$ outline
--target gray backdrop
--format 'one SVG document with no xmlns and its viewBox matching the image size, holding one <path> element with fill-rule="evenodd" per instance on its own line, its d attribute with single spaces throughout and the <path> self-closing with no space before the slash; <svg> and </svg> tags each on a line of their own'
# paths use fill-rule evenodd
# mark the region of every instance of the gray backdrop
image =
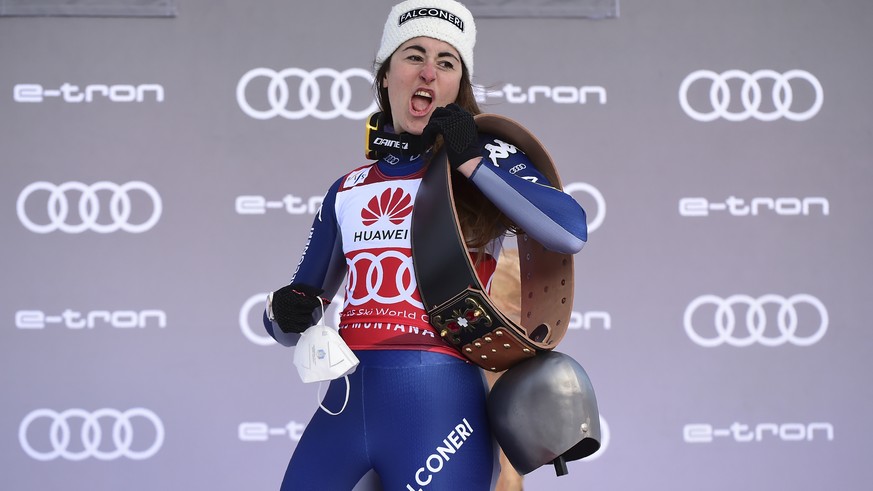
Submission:
<svg viewBox="0 0 873 491">
<path fill-rule="evenodd" d="M 291 362 L 293 351 L 266 342 L 259 318 L 264 294 L 289 280 L 321 197 L 333 179 L 362 162 L 363 121 L 372 101 L 367 77 L 391 2 L 177 1 L 173 18 L 0 17 L 0 226 L 3 236 L 0 342 L 0 455 L 3 489 L 152 490 L 276 490 L 298 436 L 316 407 L 316 387 L 301 384 Z M 618 18 L 481 18 L 475 80 L 485 109 L 518 119 L 540 136 L 557 161 L 566 187 L 589 211 L 590 242 L 577 257 L 573 327 L 559 348 L 584 364 L 597 390 L 605 430 L 603 450 L 588 460 L 570 463 L 570 475 L 558 478 L 548 466 L 527 475 L 526 490 L 866 489 L 873 476 L 869 463 L 871 346 L 871 199 L 873 3 L 866 1 L 770 0 L 625 0 Z"/>
</svg>

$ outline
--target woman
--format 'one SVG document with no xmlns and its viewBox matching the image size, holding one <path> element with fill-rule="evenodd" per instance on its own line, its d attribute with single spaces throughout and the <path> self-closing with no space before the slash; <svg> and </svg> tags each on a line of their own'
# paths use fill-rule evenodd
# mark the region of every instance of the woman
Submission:
<svg viewBox="0 0 873 491">
<path fill-rule="evenodd" d="M 264 320 L 268 332 L 282 344 L 289 345 L 321 315 L 320 305 L 346 281 L 345 300 L 341 314 L 340 334 L 361 362 L 349 379 L 350 394 L 344 409 L 336 416 L 317 410 L 293 453 L 281 489 L 350 490 L 367 471 L 375 469 L 385 489 L 447 489 L 490 490 L 497 474 L 496 449 L 489 431 L 485 407 L 486 385 L 480 368 L 467 362 L 454 347 L 442 340 L 429 323 L 416 286 L 409 235 L 413 204 L 423 174 L 432 156 L 444 147 L 457 184 L 456 196 L 462 228 L 484 285 L 491 279 L 504 235 L 522 229 L 547 247 L 572 254 L 580 250 L 586 237 L 585 212 L 570 196 L 551 187 L 521 152 L 504 142 L 478 134 L 472 115 L 479 113 L 471 85 L 476 28 L 470 12 L 455 0 L 408 0 L 393 7 L 386 22 L 376 61 L 375 89 L 382 112 L 382 130 L 403 136 L 427 149 L 422 155 L 406 155 L 398 149 L 339 178 L 328 190 L 290 284 L 274 292 Z M 332 382 L 322 405 L 336 409 L 344 405 L 346 382 Z"/>
</svg>

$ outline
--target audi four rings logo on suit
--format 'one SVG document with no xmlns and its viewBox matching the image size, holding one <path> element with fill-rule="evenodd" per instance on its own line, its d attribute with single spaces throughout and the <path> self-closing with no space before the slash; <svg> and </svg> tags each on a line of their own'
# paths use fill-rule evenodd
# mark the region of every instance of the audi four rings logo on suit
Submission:
<svg viewBox="0 0 873 491">
<path fill-rule="evenodd" d="M 726 298 L 707 294 L 695 298 L 686 308 L 683 319 L 684 328 L 690 339 L 696 344 L 703 347 L 714 347 L 726 344 L 736 347 L 746 347 L 757 343 L 767 347 L 775 347 L 788 343 L 798 346 L 810 346 L 819 342 L 828 330 L 829 318 L 827 309 L 819 299 L 809 294 L 797 294 L 787 298 L 777 294 L 766 294 L 756 298 L 742 294 L 732 295 Z M 771 304 L 775 310 L 776 329 L 768 333 L 768 312 L 766 307 Z M 714 305 L 714 314 L 712 318 L 701 315 L 695 320 L 695 312 L 707 305 Z M 739 322 L 736 316 L 740 313 Z"/>
<path fill-rule="evenodd" d="M 106 181 L 100 181 L 90 185 L 74 181 L 56 185 L 42 180 L 30 184 L 23 189 L 17 198 L 16 209 L 19 220 L 27 229 L 35 233 L 45 234 L 58 230 L 62 232 L 73 234 L 89 231 L 100 233 L 109 233 L 121 230 L 131 233 L 142 233 L 152 228 L 158 221 L 162 212 L 162 202 L 160 196 L 153 186 L 141 181 L 132 181 L 121 185 Z M 143 193 L 149 202 L 145 209 L 151 212 L 147 219 L 134 223 L 132 216 L 134 209 L 131 197 Z M 47 223 L 39 223 L 31 215 L 33 210 L 28 208 L 28 202 L 37 200 L 46 195 L 45 208 L 47 215 Z M 108 214 L 111 221 L 102 224 L 99 218 Z M 70 203 L 70 197 L 74 198 L 78 193 L 78 202 Z M 78 213 L 79 219 L 72 217 L 71 209 Z"/>
<path fill-rule="evenodd" d="M 134 408 L 123 411 L 107 408 L 91 411 L 75 408 L 59 412 L 45 408 L 32 411 L 24 417 L 19 427 L 19 443 L 27 455 L 39 461 L 48 461 L 60 458 L 73 461 L 80 461 L 90 458 L 107 461 L 125 457 L 132 460 L 143 460 L 154 456 L 160 449 L 164 441 L 165 431 L 162 421 L 153 411 L 143 408 Z M 104 431 L 101 420 L 111 425 L 111 431 Z M 81 431 L 73 431 L 71 426 L 80 427 Z"/>
<path fill-rule="evenodd" d="M 743 121 L 751 118 L 767 122 L 783 118 L 793 121 L 807 121 L 818 113 L 823 103 L 823 87 L 815 76 L 805 70 L 793 69 L 782 73 L 769 69 L 758 70 L 750 74 L 741 70 L 732 69 L 719 73 L 709 70 L 697 70 L 688 75 L 682 82 L 679 89 L 679 102 L 685 113 L 694 120 L 708 122 L 721 118 L 733 122 Z M 689 101 L 689 90 L 698 83 L 709 84 L 708 103 L 698 111 Z M 795 102 L 794 83 L 806 85 L 813 92 L 812 101 Z M 773 82 L 771 93 L 764 95 L 761 82 Z M 732 79 L 742 83 L 738 93 L 733 92 L 729 83 Z M 741 109 L 731 106 L 732 100 L 739 101 Z"/>
</svg>

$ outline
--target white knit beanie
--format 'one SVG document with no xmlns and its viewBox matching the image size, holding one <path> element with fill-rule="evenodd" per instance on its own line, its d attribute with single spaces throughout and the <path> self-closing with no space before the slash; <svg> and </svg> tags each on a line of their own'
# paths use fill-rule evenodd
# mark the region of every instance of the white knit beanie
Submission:
<svg viewBox="0 0 873 491">
<path fill-rule="evenodd" d="M 459 53 L 472 79 L 473 72 L 473 50 L 476 39 L 476 28 L 472 14 L 465 6 L 454 0 L 406 0 L 393 7 L 386 21 L 380 46 L 377 54 L 375 67 L 376 72 L 401 44 L 415 37 L 424 36 L 443 41 L 453 46 Z"/>
</svg>

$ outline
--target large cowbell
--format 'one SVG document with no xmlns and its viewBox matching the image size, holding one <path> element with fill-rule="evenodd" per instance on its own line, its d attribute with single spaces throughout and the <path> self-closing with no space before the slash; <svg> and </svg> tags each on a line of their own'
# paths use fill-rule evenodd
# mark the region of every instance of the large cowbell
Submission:
<svg viewBox="0 0 873 491">
<path fill-rule="evenodd" d="M 508 370 L 496 381 L 488 397 L 487 407 L 492 431 L 511 464 L 522 474 L 526 474 L 547 463 L 554 462 L 557 475 L 566 474 L 566 462 L 589 456 L 600 448 L 601 436 L 599 412 L 593 387 L 587 374 L 580 364 L 570 356 L 554 351 L 548 351 L 522 362 Z"/>
</svg>

